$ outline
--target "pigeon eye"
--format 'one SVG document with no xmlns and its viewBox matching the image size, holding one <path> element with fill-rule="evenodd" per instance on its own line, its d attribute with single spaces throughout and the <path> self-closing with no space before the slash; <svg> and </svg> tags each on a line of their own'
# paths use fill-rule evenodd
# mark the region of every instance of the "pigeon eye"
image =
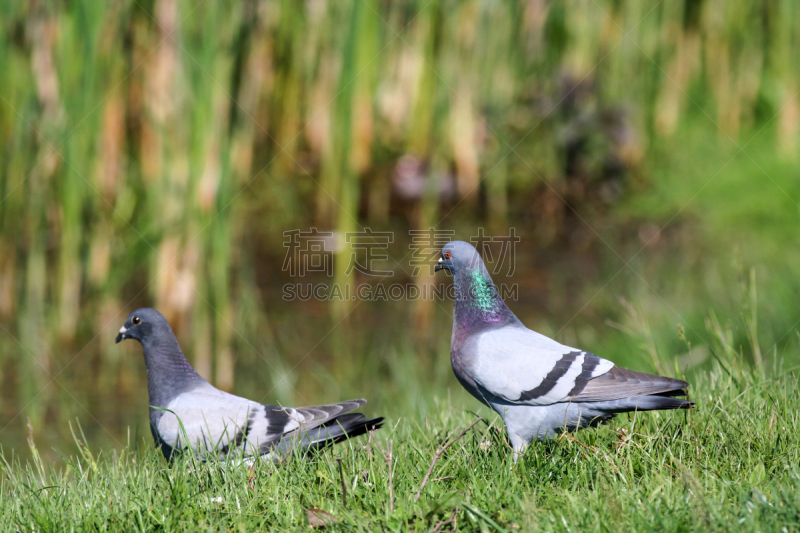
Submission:
<svg viewBox="0 0 800 533">
<path fill-rule="evenodd" d="M 446 259 L 450 259 L 451 257 L 451 253 L 446 251 L 444 255 Z"/>
<path fill-rule="evenodd" d="M 134 325 L 138 325 L 141 323 L 141 319 L 137 316 L 133 316 L 131 320 Z"/>
</svg>

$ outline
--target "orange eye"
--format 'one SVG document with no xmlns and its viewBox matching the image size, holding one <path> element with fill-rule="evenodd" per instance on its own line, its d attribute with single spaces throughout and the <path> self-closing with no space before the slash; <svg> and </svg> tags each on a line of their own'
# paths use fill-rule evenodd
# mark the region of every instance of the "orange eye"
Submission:
<svg viewBox="0 0 800 533">
<path fill-rule="evenodd" d="M 451 257 L 451 253 L 446 251 L 444 255 L 446 259 L 450 259 Z"/>
<path fill-rule="evenodd" d="M 137 316 L 133 316 L 131 320 L 134 325 L 138 325 L 141 323 L 141 319 Z"/>
</svg>

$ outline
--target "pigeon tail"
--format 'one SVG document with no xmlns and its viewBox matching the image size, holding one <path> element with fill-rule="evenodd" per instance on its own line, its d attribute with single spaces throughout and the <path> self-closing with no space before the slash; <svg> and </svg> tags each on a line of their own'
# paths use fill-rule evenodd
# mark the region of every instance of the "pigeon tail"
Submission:
<svg viewBox="0 0 800 533">
<path fill-rule="evenodd" d="M 694 406 L 695 402 L 674 397 L 674 392 L 671 391 L 666 393 L 633 397 L 612 401 L 599 403 L 607 403 L 612 405 L 602 410 L 611 413 L 618 413 L 636 411 L 667 410 L 678 409 L 688 409 Z"/>
<path fill-rule="evenodd" d="M 609 371 L 599 376 L 576 380 L 576 385 L 569 395 L 574 397 L 574 400 L 586 402 L 612 400 L 635 397 L 655 395 L 666 396 L 687 396 L 688 383 L 682 380 L 634 371 L 614 365 Z"/>
<path fill-rule="evenodd" d="M 379 429 L 383 426 L 384 418 L 380 417 L 368 419 L 362 413 L 349 413 L 337 417 L 321 425 L 299 433 L 293 436 L 288 435 L 278 443 L 269 448 L 261 451 L 275 453 L 279 456 L 283 456 L 297 449 L 304 452 L 310 450 L 320 450 L 345 440 Z"/>
</svg>

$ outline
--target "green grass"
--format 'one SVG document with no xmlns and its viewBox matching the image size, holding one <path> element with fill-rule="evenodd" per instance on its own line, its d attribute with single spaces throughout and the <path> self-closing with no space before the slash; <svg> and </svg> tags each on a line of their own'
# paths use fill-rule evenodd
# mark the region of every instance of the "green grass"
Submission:
<svg viewBox="0 0 800 533">
<path fill-rule="evenodd" d="M 485 418 L 441 455 L 418 501 L 414 499 L 437 448 L 475 421 L 476 402 L 456 405 L 442 400 L 429 417 L 392 419 L 370 438 L 361 437 L 309 458 L 292 457 L 282 464 L 261 461 L 255 465 L 197 464 L 185 457 L 170 466 L 149 446 L 135 450 L 135 442 L 122 450 L 90 450 L 77 439 L 78 451 L 65 451 L 63 466 L 45 468 L 36 458 L 23 464 L 6 456 L 0 488 L 0 529 L 25 531 L 84 530 L 308 530 L 307 509 L 321 509 L 336 519 L 326 530 L 428 531 L 453 529 L 483 531 L 709 531 L 735 526 L 740 531 L 796 530 L 800 525 L 800 401 L 795 373 L 783 371 L 766 378 L 735 358 L 694 380 L 691 391 L 698 407 L 690 412 L 643 413 L 619 417 L 611 425 L 542 443 L 534 443 L 515 465 L 499 421 L 482 411 Z M 344 505 L 337 459 L 341 460 L 347 495 Z M 391 476 L 386 456 L 392 450 Z"/>
</svg>

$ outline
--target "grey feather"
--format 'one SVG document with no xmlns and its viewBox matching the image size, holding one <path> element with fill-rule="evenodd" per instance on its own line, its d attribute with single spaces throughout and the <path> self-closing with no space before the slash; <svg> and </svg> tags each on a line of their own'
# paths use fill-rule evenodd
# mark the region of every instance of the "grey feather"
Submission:
<svg viewBox="0 0 800 533">
<path fill-rule="evenodd" d="M 575 401 L 588 401 L 595 402 L 618 399 L 635 396 L 668 394 L 672 396 L 687 394 L 688 383 L 684 381 L 667 377 L 638 372 L 615 366 L 607 373 L 582 383 L 582 387 L 574 397 Z"/>
</svg>

